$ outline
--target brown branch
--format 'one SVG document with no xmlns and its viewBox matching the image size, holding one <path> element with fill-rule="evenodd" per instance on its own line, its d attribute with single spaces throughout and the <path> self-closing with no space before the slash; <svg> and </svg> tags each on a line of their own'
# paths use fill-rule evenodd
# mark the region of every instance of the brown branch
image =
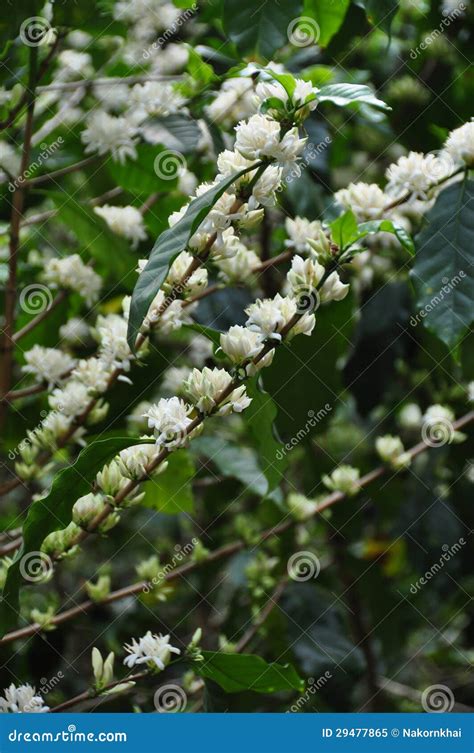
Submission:
<svg viewBox="0 0 474 753">
<path fill-rule="evenodd" d="M 163 581 L 171 581 L 188 574 L 201 566 L 226 558 L 244 549 L 247 544 L 242 540 L 235 540 L 213 551 L 201 562 L 188 562 L 164 574 Z M 108 604 L 129 596 L 135 595 L 140 593 L 150 585 L 147 581 L 141 581 L 119 589 L 111 593 L 99 603 Z M 52 618 L 52 625 L 58 625 L 72 618 L 85 613 L 95 606 L 96 602 L 88 600 L 58 614 Z M 259 541 L 263 542 L 285 532 L 299 523 L 292 518 L 288 518 L 280 523 L 262 531 L 259 535 Z M 0 639 L 0 645 L 21 638 L 27 637 L 41 630 L 40 624 L 34 623 L 9 633 Z M 325 497 L 318 505 L 312 517 L 316 516 L 328 508 L 346 499 L 347 495 L 337 490 Z M 358 488 L 363 489 L 375 480 L 385 475 L 389 470 L 387 466 L 382 465 L 367 473 L 359 479 Z M 453 423 L 453 429 L 457 431 L 474 421 L 474 411 L 471 411 Z M 412 459 L 432 447 L 421 441 L 407 451 Z"/>
<path fill-rule="evenodd" d="M 35 178 L 28 179 L 23 182 L 27 187 L 32 188 L 50 180 L 55 180 L 55 179 L 79 170 L 97 161 L 99 156 L 93 155 L 78 162 L 49 173 L 41 175 Z"/>
<path fill-rule="evenodd" d="M 150 674 L 150 670 L 147 669 L 124 678 L 112 682 L 107 685 L 99 692 L 95 693 L 90 689 L 87 690 L 50 709 L 50 713 L 57 713 L 65 710 L 83 701 L 87 700 L 98 699 L 107 691 L 121 684 L 129 682 L 135 682 L 145 677 Z"/>
<path fill-rule="evenodd" d="M 25 188 L 21 185 L 16 185 L 13 193 L 10 226 L 9 255 L 9 274 L 5 294 L 5 319 L 3 343 L 3 355 L 2 372 L 0 382 L 0 396 L 4 396 L 9 391 L 12 377 L 14 344 L 12 338 L 14 329 L 17 285 L 17 269 L 20 241 L 19 232 L 25 197 Z M 37 47 L 30 47 L 27 111 L 24 134 L 20 170 L 20 175 L 24 174 L 28 166 L 30 157 L 35 99 L 35 88 L 37 77 Z M 6 417 L 6 405 L 3 401 L 0 405 L 0 429 L 2 428 Z"/>
</svg>

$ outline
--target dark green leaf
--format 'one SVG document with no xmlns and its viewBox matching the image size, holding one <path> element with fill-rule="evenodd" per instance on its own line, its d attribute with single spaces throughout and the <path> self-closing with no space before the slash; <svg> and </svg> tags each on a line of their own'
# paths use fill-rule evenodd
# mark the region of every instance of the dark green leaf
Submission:
<svg viewBox="0 0 474 753">
<path fill-rule="evenodd" d="M 153 117 L 146 121 L 146 127 L 155 130 L 157 139 L 169 149 L 175 150 L 181 154 L 187 154 L 196 150 L 199 141 L 201 137 L 201 132 L 196 121 L 186 115 L 178 114 L 174 114 L 164 117 Z M 183 158 L 177 163 L 177 167 L 185 163 Z M 133 163 L 127 162 L 127 167 Z"/>
<path fill-rule="evenodd" d="M 276 50 L 288 44 L 288 27 L 292 20 L 301 15 L 302 3 L 298 0 L 267 0 L 261 3 L 256 3 L 252 0 L 224 0 L 223 20 L 224 30 L 236 46 L 239 52 L 243 55 L 250 53 L 258 55 L 269 61 Z"/>
<path fill-rule="evenodd" d="M 63 469 L 54 477 L 50 491 L 46 496 L 31 503 L 23 529 L 23 543 L 8 571 L 0 605 L 2 635 L 14 625 L 18 612 L 19 590 L 23 580 L 20 567 L 22 559 L 30 553 L 39 552 L 43 541 L 53 531 L 64 529 L 70 523 L 74 504 L 78 498 L 88 493 L 98 472 L 124 448 L 145 443 L 143 439 L 135 439 L 128 437 L 113 437 L 105 440 L 93 441 L 82 450 L 73 464 Z"/>
<path fill-rule="evenodd" d="M 177 186 L 177 170 L 182 163 L 179 157 L 173 157 L 163 146 L 151 146 L 147 144 L 142 144 L 137 147 L 137 160 L 127 160 L 125 164 L 109 160 L 107 164 L 108 171 L 115 182 L 127 191 L 140 197 L 148 197 L 150 193 L 159 192 L 168 192 Z"/>
<path fill-rule="evenodd" d="M 374 25 L 378 26 L 389 35 L 393 19 L 398 10 L 399 3 L 398 0 L 355 0 L 355 4 L 365 9 L 368 20 Z"/>
<path fill-rule="evenodd" d="M 328 2 L 328 0 L 305 0 L 303 15 L 315 19 L 318 25 L 319 31 L 318 38 L 314 40 L 319 46 L 326 47 L 334 35 L 339 29 L 343 21 L 351 0 L 339 0 L 336 2 Z"/>
<path fill-rule="evenodd" d="M 191 451 L 198 456 L 203 455 L 213 462 L 222 475 L 239 480 L 247 489 L 260 496 L 265 496 L 268 489 L 268 483 L 259 466 L 255 453 L 250 448 L 236 445 L 218 437 L 208 436 L 195 438 L 191 445 Z"/>
<path fill-rule="evenodd" d="M 175 514 L 182 512 L 191 512 L 193 508 L 193 497 L 191 481 L 195 474 L 195 469 L 193 459 L 187 450 L 179 450 L 170 454 L 167 461 L 168 465 L 164 472 L 146 482 L 144 487 L 145 493 L 143 504 L 161 513 Z"/>
<path fill-rule="evenodd" d="M 288 690 L 303 691 L 305 682 L 297 674 L 294 668 L 287 664 L 268 663 L 259 656 L 248 654 L 237 654 L 202 651 L 204 661 L 193 664 L 193 668 L 196 673 L 217 683 L 227 692 L 234 693 L 249 690 L 260 693 L 270 693 Z"/>
<path fill-rule="evenodd" d="M 273 491 L 281 481 L 286 465 L 286 458 L 281 456 L 281 441 L 278 441 L 274 424 L 278 411 L 272 398 L 262 387 L 257 376 L 247 382 L 247 394 L 252 400 L 250 406 L 244 411 L 243 416 L 259 455 L 261 468 L 268 482 L 268 492 Z"/>
<path fill-rule="evenodd" d="M 179 253 L 185 249 L 189 240 L 217 201 L 236 179 L 253 169 L 246 168 L 225 180 L 221 181 L 199 197 L 191 201 L 184 216 L 178 223 L 161 234 L 157 240 L 151 252 L 148 263 L 140 275 L 132 295 L 128 329 L 128 342 L 133 350 L 136 337 L 150 305 L 166 277 L 170 266 Z"/>
<path fill-rule="evenodd" d="M 428 214 L 425 227 L 416 239 L 416 252 L 414 266 L 411 275 L 417 296 L 418 321 L 422 321 L 424 326 L 435 334 L 450 347 L 455 346 L 461 336 L 474 319 L 474 276 L 473 269 L 474 247 L 474 181 L 463 180 L 451 185 L 440 193 L 434 206 Z"/>
</svg>

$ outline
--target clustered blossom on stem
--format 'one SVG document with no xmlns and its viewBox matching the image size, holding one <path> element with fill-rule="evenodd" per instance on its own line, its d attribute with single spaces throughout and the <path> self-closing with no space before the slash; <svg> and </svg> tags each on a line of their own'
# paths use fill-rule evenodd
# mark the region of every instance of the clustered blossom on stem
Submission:
<svg viewBox="0 0 474 753">
<path fill-rule="evenodd" d="M 43 698 L 36 694 L 35 688 L 28 684 L 16 686 L 12 683 L 8 688 L 4 689 L 4 697 L 0 697 L 0 713 L 43 713 L 49 711 L 49 707 L 45 705 Z"/>
<path fill-rule="evenodd" d="M 99 216 L 103 218 L 111 230 L 117 234 L 131 241 L 131 246 L 133 250 L 138 246 L 139 242 L 146 239 L 147 235 L 142 214 L 138 209 L 132 206 L 117 206 L 103 205 L 94 208 L 94 212 Z"/>
<path fill-rule="evenodd" d="M 352 496 L 358 493 L 360 488 L 359 483 L 360 474 L 359 469 L 348 465 L 340 465 L 329 475 L 325 475 L 321 478 L 325 486 L 332 491 L 337 491 Z"/>
<path fill-rule="evenodd" d="M 102 281 L 99 275 L 90 267 L 85 264 L 78 254 L 73 254 L 60 259 L 56 258 L 49 259 L 45 264 L 44 272 L 43 276 L 45 281 L 60 288 L 72 290 L 78 293 L 82 296 L 88 305 L 91 305 L 97 301 L 102 285 Z"/>
<path fill-rule="evenodd" d="M 145 664 L 155 671 L 163 671 L 170 662 L 173 654 L 180 655 L 181 651 L 170 643 L 170 635 L 156 635 L 148 631 L 145 635 L 137 640 L 133 637 L 130 644 L 125 644 L 124 648 L 130 654 L 124 660 L 124 664 L 130 668 L 139 665 Z"/>
<path fill-rule="evenodd" d="M 72 370 L 76 362 L 70 355 L 56 348 L 49 348 L 38 345 L 36 345 L 24 354 L 26 363 L 23 367 L 23 372 L 27 374 L 32 374 L 41 381 L 45 381 L 50 388 L 64 379 L 65 375 Z"/>
<path fill-rule="evenodd" d="M 375 444 L 376 450 L 381 459 L 396 470 L 408 467 L 411 462 L 411 457 L 409 453 L 405 451 L 402 441 L 399 436 L 385 435 L 377 438 Z"/>
</svg>

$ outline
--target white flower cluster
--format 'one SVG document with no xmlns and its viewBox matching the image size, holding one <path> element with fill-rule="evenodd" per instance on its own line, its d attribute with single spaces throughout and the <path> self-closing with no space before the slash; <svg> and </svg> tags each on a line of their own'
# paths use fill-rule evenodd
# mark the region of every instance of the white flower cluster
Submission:
<svg viewBox="0 0 474 753">
<path fill-rule="evenodd" d="M 97 153 L 101 155 L 110 154 L 114 160 L 124 164 L 127 158 L 136 159 L 137 128 L 127 117 L 111 115 L 103 110 L 94 110 L 87 119 L 87 127 L 81 134 L 81 138 L 86 146 L 85 153 Z"/>
<path fill-rule="evenodd" d="M 52 284 L 61 288 L 73 290 L 83 297 L 88 305 L 92 305 L 98 299 L 102 283 L 100 276 L 90 267 L 86 265 L 78 254 L 74 254 L 60 259 L 53 258 L 46 261 L 44 269 L 44 278 L 46 282 Z"/>
<path fill-rule="evenodd" d="M 94 212 L 99 216 L 103 218 L 111 230 L 115 233 L 131 241 L 131 245 L 134 250 L 137 247 L 140 241 L 145 240 L 147 236 L 142 215 L 139 210 L 132 206 L 115 206 L 103 205 L 94 208 Z"/>
<path fill-rule="evenodd" d="M 124 647 L 129 655 L 124 660 L 124 664 L 131 668 L 137 665 L 145 664 L 156 671 L 163 671 L 170 662 L 173 654 L 180 655 L 181 651 L 170 643 L 170 635 L 156 635 L 148 631 L 145 635 L 137 640 L 133 637 L 130 644 L 125 644 Z"/>
<path fill-rule="evenodd" d="M 43 713 L 49 711 L 49 707 L 45 705 L 42 697 L 36 694 L 35 688 L 28 684 L 21 685 L 17 687 L 12 683 L 8 688 L 4 689 L 4 697 L 0 697 L 0 713 Z"/>
<path fill-rule="evenodd" d="M 36 345 L 24 354 L 26 363 L 22 368 L 23 372 L 33 374 L 40 381 L 45 381 L 50 388 L 54 385 L 62 381 L 73 368 L 75 364 L 75 359 L 58 349 Z"/>
</svg>

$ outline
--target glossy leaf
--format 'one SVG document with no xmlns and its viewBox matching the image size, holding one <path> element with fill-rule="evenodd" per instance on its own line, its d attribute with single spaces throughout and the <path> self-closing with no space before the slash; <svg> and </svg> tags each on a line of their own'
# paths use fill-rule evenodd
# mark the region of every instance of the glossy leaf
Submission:
<svg viewBox="0 0 474 753">
<path fill-rule="evenodd" d="M 302 691 L 304 687 L 304 680 L 300 678 L 294 668 L 288 664 L 267 663 L 264 659 L 256 655 L 248 654 L 238 654 L 203 651 L 202 654 L 205 661 L 194 663 L 193 668 L 196 673 L 219 684 L 227 693 L 234 693 L 249 690 L 259 693 L 270 693 L 288 690 Z"/>
<path fill-rule="evenodd" d="M 411 275 L 416 294 L 418 320 L 450 347 L 454 347 L 474 318 L 474 275 L 473 271 L 474 243 L 474 181 L 459 181 L 445 189 L 440 193 L 433 207 L 427 215 L 425 227 L 416 239 L 416 252 L 414 266 Z"/>
<path fill-rule="evenodd" d="M 278 49 L 288 44 L 288 27 L 292 21 L 301 15 L 302 3 L 298 0 L 267 0 L 261 3 L 256 3 L 252 0 L 224 0 L 223 16 L 224 30 L 236 46 L 240 54 L 245 55 L 249 53 L 256 54 L 267 60 L 271 59 L 274 52 Z"/>
<path fill-rule="evenodd" d="M 321 88 L 318 94 L 318 101 L 323 102 L 327 101 L 339 106 L 350 106 L 360 104 L 368 105 L 387 111 L 391 109 L 386 103 L 376 97 L 373 91 L 367 85 L 341 83 L 339 84 L 329 84 Z"/>
</svg>

